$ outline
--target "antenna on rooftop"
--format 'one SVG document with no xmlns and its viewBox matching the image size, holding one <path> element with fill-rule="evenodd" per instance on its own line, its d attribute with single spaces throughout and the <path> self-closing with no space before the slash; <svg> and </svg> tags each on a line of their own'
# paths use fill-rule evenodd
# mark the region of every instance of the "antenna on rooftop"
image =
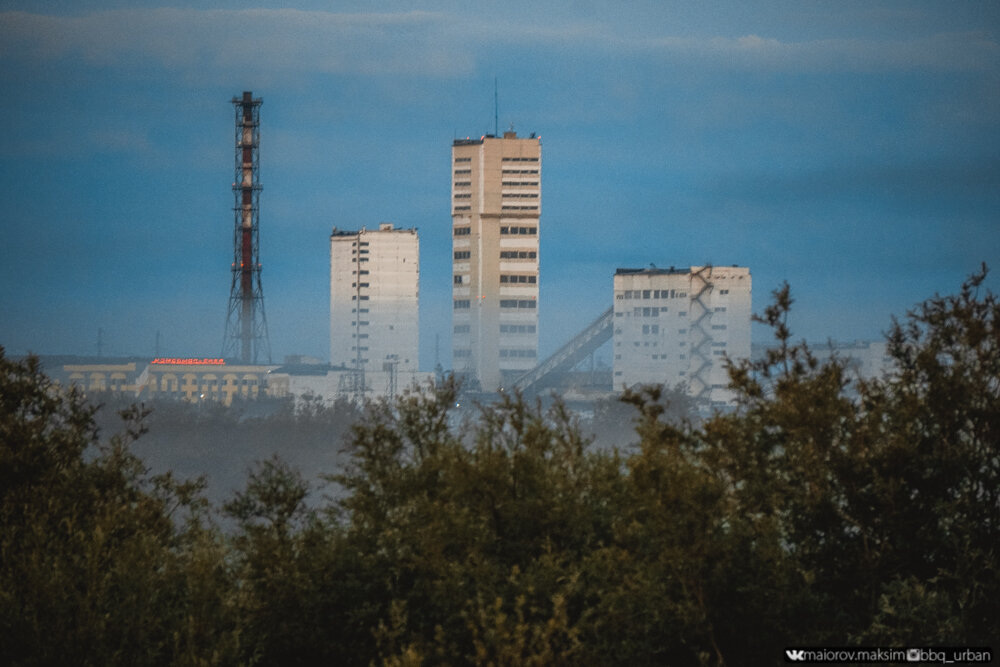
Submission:
<svg viewBox="0 0 1000 667">
<path fill-rule="evenodd" d="M 495 75 L 494 80 L 494 136 L 499 136 L 498 131 L 498 91 L 497 78 Z"/>
</svg>

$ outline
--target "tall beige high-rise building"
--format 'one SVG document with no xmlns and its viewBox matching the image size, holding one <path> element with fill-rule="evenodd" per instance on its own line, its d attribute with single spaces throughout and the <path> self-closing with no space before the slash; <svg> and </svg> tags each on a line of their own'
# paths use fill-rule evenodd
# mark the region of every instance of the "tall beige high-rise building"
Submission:
<svg viewBox="0 0 1000 667">
<path fill-rule="evenodd" d="M 418 302 L 419 294 L 419 241 L 416 229 L 395 229 L 391 223 L 381 223 L 378 230 L 345 231 L 334 228 L 330 238 L 330 364 L 363 371 L 405 373 L 418 370 L 419 360 Z"/>
<path fill-rule="evenodd" d="M 453 370 L 484 391 L 494 391 L 536 365 L 538 344 L 539 245 L 541 199 L 541 157 L 540 140 L 534 136 L 521 139 L 512 130 L 501 137 L 488 136 L 453 141 L 452 154 L 453 280 Z"/>
</svg>

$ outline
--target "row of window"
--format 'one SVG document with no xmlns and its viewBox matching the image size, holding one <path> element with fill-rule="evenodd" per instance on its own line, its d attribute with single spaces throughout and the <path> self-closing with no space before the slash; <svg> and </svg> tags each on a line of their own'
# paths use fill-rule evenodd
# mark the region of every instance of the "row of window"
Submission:
<svg viewBox="0 0 1000 667">
<path fill-rule="evenodd" d="M 502 274 L 500 277 L 500 284 L 516 283 L 537 284 L 537 277 L 533 275 L 510 275 Z"/>
<path fill-rule="evenodd" d="M 536 332 L 536 325 L 530 324 L 500 324 L 500 333 L 532 334 Z M 459 324 L 453 326 L 453 333 L 458 334 L 466 334 L 471 332 L 471 325 L 467 324 Z"/>
<path fill-rule="evenodd" d="M 455 159 L 455 163 L 462 163 L 471 162 L 471 157 L 456 157 Z"/>
<path fill-rule="evenodd" d="M 533 235 L 537 234 L 537 227 L 533 226 L 520 227 L 510 226 L 501 226 L 500 231 L 501 235 Z"/>
<path fill-rule="evenodd" d="M 363 283 L 352 283 L 352 288 L 362 287 L 363 288 L 370 287 L 370 283 L 366 282 L 361 282 Z"/>
<path fill-rule="evenodd" d="M 502 193 L 502 197 L 505 199 L 517 198 L 526 199 L 537 199 L 540 195 L 536 192 L 537 193 Z M 455 196 L 458 197 L 458 195 Z"/>
<path fill-rule="evenodd" d="M 471 234 L 471 227 L 456 227 L 454 230 L 454 236 L 466 236 Z"/>
<path fill-rule="evenodd" d="M 460 175 L 464 175 L 471 174 L 471 169 L 456 169 L 455 168 L 454 173 L 456 176 Z"/>
<path fill-rule="evenodd" d="M 536 350 L 532 349 L 501 349 L 499 354 L 500 358 L 535 358 L 537 354 Z"/>
<path fill-rule="evenodd" d="M 538 181 L 502 181 L 502 186 L 507 187 L 522 187 L 526 186 L 529 187 L 538 186 Z M 464 184 L 469 186 L 469 183 Z M 456 185 L 460 185 L 457 182 Z"/>
<path fill-rule="evenodd" d="M 470 259 L 471 255 L 471 251 L 456 251 L 453 253 L 453 257 L 455 260 Z"/>
<path fill-rule="evenodd" d="M 505 175 L 536 175 L 540 172 L 536 169 L 516 169 L 502 168 L 502 174 Z"/>
<path fill-rule="evenodd" d="M 539 162 L 539 157 L 503 157 L 501 162 L 530 162 L 535 163 Z"/>
<path fill-rule="evenodd" d="M 500 308 L 532 309 L 536 308 L 536 302 L 532 300 L 500 299 Z"/>
<path fill-rule="evenodd" d="M 537 259 L 537 251 L 500 251 L 500 259 Z"/>
<path fill-rule="evenodd" d="M 471 194 L 469 193 L 456 193 L 454 196 L 455 199 L 471 199 Z"/>
<path fill-rule="evenodd" d="M 501 210 L 512 211 L 517 211 L 538 210 L 538 206 L 535 205 L 529 206 L 505 205 L 501 205 Z"/>
<path fill-rule="evenodd" d="M 687 293 L 674 290 L 626 290 L 617 298 L 630 299 L 644 299 L 683 298 L 687 298 Z"/>
<path fill-rule="evenodd" d="M 471 181 L 455 181 L 454 184 L 455 187 L 467 187 L 471 186 Z"/>
</svg>

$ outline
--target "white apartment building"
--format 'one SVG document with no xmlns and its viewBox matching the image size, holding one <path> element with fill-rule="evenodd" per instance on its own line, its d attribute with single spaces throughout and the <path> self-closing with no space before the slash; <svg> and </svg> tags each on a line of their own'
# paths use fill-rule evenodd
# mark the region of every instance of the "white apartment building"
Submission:
<svg viewBox="0 0 1000 667">
<path fill-rule="evenodd" d="M 534 136 L 520 139 L 512 130 L 501 137 L 490 136 L 454 141 L 452 149 L 453 301 L 452 368 L 457 375 L 463 376 L 482 391 L 493 391 L 536 366 L 538 343 L 539 249 L 541 198 L 540 174 L 541 168 L 540 140 Z"/>
<path fill-rule="evenodd" d="M 419 295 L 419 241 L 416 229 L 395 229 L 391 223 L 381 223 L 378 230 L 345 231 L 334 228 L 330 238 L 330 363 L 363 372 L 411 373 L 418 370 L 419 355 L 418 299 Z"/>
<path fill-rule="evenodd" d="M 618 269 L 614 277 L 613 381 L 615 389 L 643 384 L 683 385 L 691 396 L 705 400 L 717 408 L 730 404 L 734 397 L 728 387 L 724 358 L 745 359 L 750 357 L 751 293 L 751 276 L 748 267 L 693 266 L 681 269 Z"/>
</svg>

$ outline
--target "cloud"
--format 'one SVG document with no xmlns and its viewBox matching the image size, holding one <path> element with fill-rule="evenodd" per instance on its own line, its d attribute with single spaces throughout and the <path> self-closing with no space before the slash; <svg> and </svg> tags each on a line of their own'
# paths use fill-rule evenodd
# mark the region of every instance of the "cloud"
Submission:
<svg viewBox="0 0 1000 667">
<path fill-rule="evenodd" d="M 58 16 L 16 12 L 0 13 L 0 56 L 34 59 L 78 58 L 95 66 L 143 67 L 149 64 L 187 72 L 232 71 L 381 75 L 406 74 L 434 77 L 464 76 L 474 71 L 485 47 L 537 48 L 603 57 L 652 57 L 685 64 L 691 63 L 727 69 L 771 69 L 787 71 L 976 70 L 995 68 L 1000 64 L 1000 46 L 990 34 L 952 32 L 901 39 L 844 38 L 786 41 L 754 33 L 735 37 L 668 35 L 638 37 L 596 22 L 574 20 L 499 20 L 475 14 L 420 12 L 354 14 L 287 9 L 206 10 L 183 8 L 106 10 L 77 16 Z"/>
<path fill-rule="evenodd" d="M 448 22 L 441 16 L 424 12 L 389 14 L 346 14 L 288 9 L 208 10 L 161 8 L 104 11 L 78 16 L 51 16 L 18 12 L 0 13 L 0 56 L 36 59 L 81 58 L 94 66 L 143 66 L 149 61 L 169 69 L 258 70 L 262 71 L 380 74 L 419 73 L 426 76 L 453 76 L 468 72 L 474 64 L 469 53 L 440 37 Z"/>
</svg>

